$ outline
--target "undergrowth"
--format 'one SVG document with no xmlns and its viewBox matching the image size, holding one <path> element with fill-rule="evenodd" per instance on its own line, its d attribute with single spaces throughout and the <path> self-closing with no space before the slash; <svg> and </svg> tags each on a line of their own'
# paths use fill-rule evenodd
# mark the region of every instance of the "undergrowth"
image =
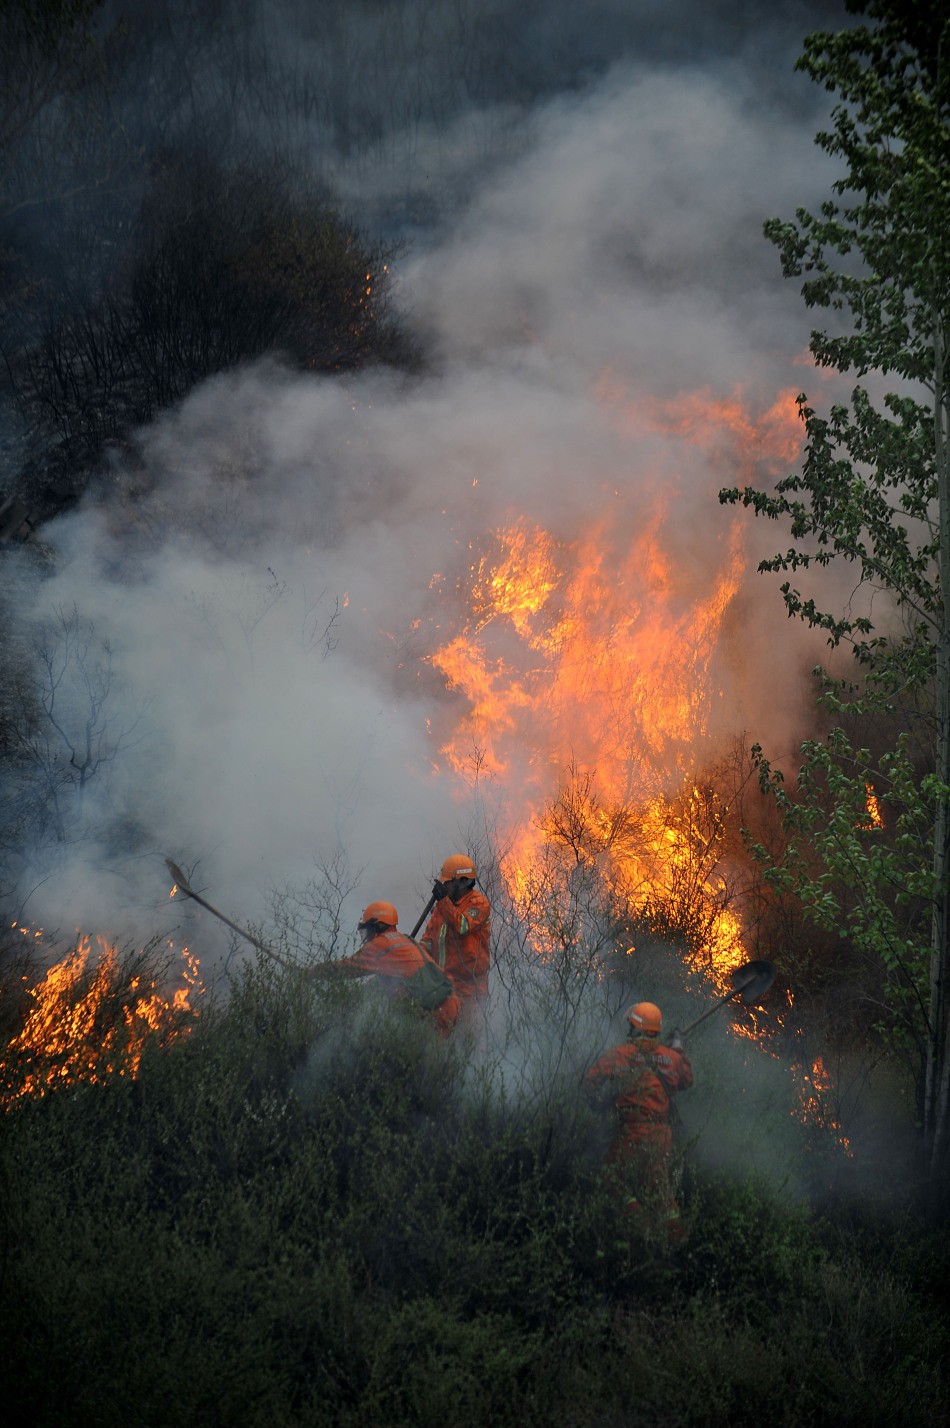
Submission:
<svg viewBox="0 0 950 1428">
<path fill-rule="evenodd" d="M 74 1428 L 338 1425 L 342 1428 L 470 1428 L 558 1424 L 560 1428 L 619 1428 L 662 1419 L 673 1425 L 943 1424 L 948 1421 L 947 1239 L 907 1219 L 786 1201 L 764 1182 L 688 1164 L 683 1200 L 686 1237 L 672 1253 L 634 1237 L 600 1187 L 600 1140 L 594 1114 L 568 1085 L 554 1101 L 520 1105 L 461 1042 L 441 1042 L 419 1021 L 385 1012 L 349 987 L 325 987 L 261 967 L 249 969 L 226 1003 L 204 1005 L 187 1037 L 146 1047 L 136 1079 L 64 1086 L 40 1099 L 22 1097 L 0 1118 L 2 1367 L 6 1422 Z"/>
</svg>

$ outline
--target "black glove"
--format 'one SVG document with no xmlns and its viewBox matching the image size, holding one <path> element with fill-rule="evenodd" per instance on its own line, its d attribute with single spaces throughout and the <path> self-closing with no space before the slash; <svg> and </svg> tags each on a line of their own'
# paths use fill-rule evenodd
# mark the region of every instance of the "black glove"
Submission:
<svg viewBox="0 0 950 1428">
<path fill-rule="evenodd" d="M 682 1033 L 678 1029 L 674 1031 L 669 1043 L 670 1049 L 676 1051 L 682 1051 L 684 1044 Z"/>
<path fill-rule="evenodd" d="M 436 880 L 433 885 L 432 892 L 433 900 L 438 901 L 447 895 L 447 888 L 444 882 Z"/>
</svg>

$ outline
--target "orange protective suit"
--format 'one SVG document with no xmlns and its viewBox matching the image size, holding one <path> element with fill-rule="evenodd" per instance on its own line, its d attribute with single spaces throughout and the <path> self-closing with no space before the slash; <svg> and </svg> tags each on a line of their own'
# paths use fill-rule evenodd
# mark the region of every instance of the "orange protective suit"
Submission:
<svg viewBox="0 0 950 1428">
<path fill-rule="evenodd" d="M 584 1089 L 592 1093 L 608 1088 L 612 1091 L 616 1128 L 607 1155 L 606 1178 L 621 1198 L 625 1211 L 636 1217 L 645 1230 L 660 1225 L 672 1242 L 680 1238 L 680 1214 L 671 1179 L 672 1130 L 669 1121 L 671 1096 L 693 1085 L 693 1072 L 688 1057 L 648 1036 L 638 1036 L 605 1052 L 590 1068 L 584 1077 Z"/>
<path fill-rule="evenodd" d="M 424 968 L 427 956 L 417 943 L 394 928 L 387 928 L 369 940 L 356 952 L 332 964 L 336 968 L 361 976 L 376 975 L 380 990 L 391 999 L 411 1003 L 415 1002 L 413 981 Z M 451 991 L 438 1005 L 426 1011 L 438 1031 L 445 1037 L 452 1030 L 459 1016 L 460 1002 L 458 995 Z"/>
<path fill-rule="evenodd" d="M 420 941 L 422 946 L 450 978 L 464 1006 L 472 999 L 484 999 L 488 993 L 490 921 L 490 905 L 483 893 L 476 888 L 472 888 L 463 894 L 457 903 L 446 895 L 436 902 Z"/>
</svg>

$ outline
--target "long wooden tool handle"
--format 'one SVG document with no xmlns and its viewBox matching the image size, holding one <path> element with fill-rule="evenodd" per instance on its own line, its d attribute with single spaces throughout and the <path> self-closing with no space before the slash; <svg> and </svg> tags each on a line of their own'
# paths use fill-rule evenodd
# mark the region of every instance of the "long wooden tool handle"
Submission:
<svg viewBox="0 0 950 1428">
<path fill-rule="evenodd" d="M 414 940 L 418 932 L 429 916 L 435 904 L 436 899 L 433 893 L 409 936 Z"/>
<path fill-rule="evenodd" d="M 679 1031 L 680 1037 L 684 1037 L 692 1031 L 702 1022 L 717 1011 L 729 1001 L 741 993 L 741 988 L 732 991 L 724 996 L 705 1011 L 695 1020 L 687 1026 Z"/>
<path fill-rule="evenodd" d="M 224 915 L 190 887 L 181 870 L 174 862 L 166 858 L 166 865 L 182 893 L 198 903 L 232 930 L 287 970 L 294 970 L 291 964 L 270 948 Z"/>
</svg>

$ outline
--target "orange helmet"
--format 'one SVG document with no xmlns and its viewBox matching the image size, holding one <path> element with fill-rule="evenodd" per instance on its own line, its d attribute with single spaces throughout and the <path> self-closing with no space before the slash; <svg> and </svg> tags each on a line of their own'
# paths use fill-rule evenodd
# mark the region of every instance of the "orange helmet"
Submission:
<svg viewBox="0 0 950 1428">
<path fill-rule="evenodd" d="M 361 929 L 371 922 L 378 922 L 389 926 L 396 927 L 398 923 L 398 914 L 394 905 L 386 901 L 373 901 L 367 905 L 362 914 L 362 918 L 358 925 Z"/>
<path fill-rule="evenodd" d="M 458 877 L 474 880 L 477 876 L 476 870 L 472 861 L 467 855 L 455 854 L 447 857 L 443 862 L 440 875 L 441 881 L 446 882 Z"/>
<path fill-rule="evenodd" d="M 627 1014 L 627 1018 L 634 1031 L 651 1036 L 658 1036 L 661 1027 L 662 1015 L 658 1006 L 649 1002 L 641 1002 L 630 1008 Z"/>
</svg>

